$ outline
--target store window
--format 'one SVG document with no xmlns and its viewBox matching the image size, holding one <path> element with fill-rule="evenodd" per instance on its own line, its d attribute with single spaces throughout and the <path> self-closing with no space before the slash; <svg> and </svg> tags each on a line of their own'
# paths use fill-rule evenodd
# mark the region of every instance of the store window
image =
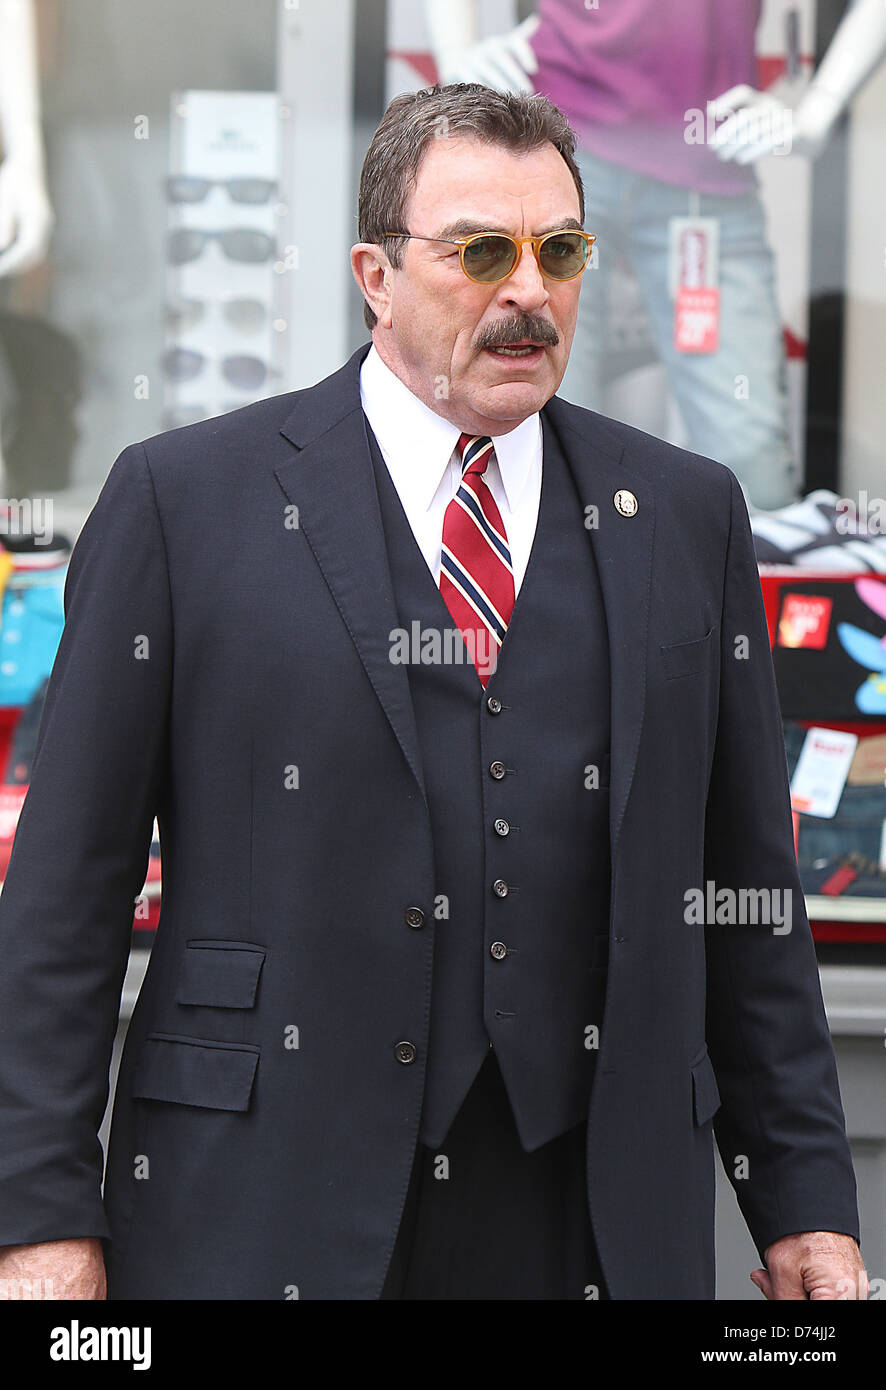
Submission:
<svg viewBox="0 0 886 1390">
<path fill-rule="evenodd" d="M 63 590 L 70 551 L 116 456 L 130 443 L 314 383 L 335 370 L 368 336 L 347 253 L 357 238 L 357 186 L 363 155 L 388 99 L 442 79 L 544 92 L 575 126 L 594 256 L 582 283 L 580 320 L 561 395 L 730 466 L 741 483 L 751 514 L 782 712 L 800 874 L 822 962 L 874 968 L 886 959 L 886 401 L 883 389 L 886 219 L 886 8 L 878 0 L 312 0 L 0 0 L 0 872 L 3 877 L 24 798 L 50 671 L 64 625 Z M 162 868 L 157 838 L 133 921 L 135 954 L 153 941 L 161 906 Z M 865 977 L 875 1003 L 863 1004 L 846 975 L 845 1014 L 858 1034 L 883 1015 L 883 978 Z"/>
<path fill-rule="evenodd" d="M 0 447 L 9 530 L 30 531 L 32 556 L 15 555 L 1 643 L 14 641 L 17 621 L 38 632 L 29 663 L 7 654 L 7 691 L 0 698 L 11 722 L 41 687 L 60 631 L 64 560 L 116 454 L 131 441 L 317 381 L 366 338 L 361 301 L 348 266 L 361 158 L 387 98 L 442 78 L 541 90 L 564 108 L 576 130 L 590 229 L 597 237 L 562 395 L 729 464 L 741 481 L 753 518 L 787 720 L 857 722 L 860 741 L 886 716 L 879 651 L 886 636 L 886 483 L 883 360 L 882 150 L 886 117 L 886 41 L 881 7 L 872 0 L 755 0 L 663 6 L 647 0 L 544 0 L 516 5 L 509 0 L 335 0 L 323 7 L 289 0 L 155 0 L 2 0 L 0 223 L 13 238 L 0 259 Z M 866 873 L 846 881 L 845 900 L 886 883 L 886 838 L 873 854 L 873 822 L 864 833 Z M 847 615 L 817 628 L 808 613 L 819 610 Z M 829 575 L 834 593 L 814 592 L 819 570 Z M 833 669 L 842 673 L 843 696 L 835 698 Z"/>
</svg>

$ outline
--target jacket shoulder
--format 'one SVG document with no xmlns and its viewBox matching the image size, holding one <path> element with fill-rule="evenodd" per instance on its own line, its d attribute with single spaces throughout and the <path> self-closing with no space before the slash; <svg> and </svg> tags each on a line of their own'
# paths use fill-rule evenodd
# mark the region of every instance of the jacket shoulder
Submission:
<svg viewBox="0 0 886 1390">
<path fill-rule="evenodd" d="M 722 498 L 722 505 L 728 506 L 734 485 L 740 486 L 733 471 L 718 461 L 671 443 L 636 427 L 554 396 L 545 407 L 559 430 L 582 436 L 586 443 L 604 439 L 612 450 L 622 455 L 633 471 L 643 473 L 668 496 L 700 491 L 710 504 Z"/>
<path fill-rule="evenodd" d="M 295 408 L 298 398 L 304 395 L 306 391 L 293 391 L 258 400 L 222 414 L 166 430 L 138 441 L 152 464 L 162 465 L 166 459 L 175 459 L 180 468 L 184 460 L 191 462 L 208 452 L 218 453 L 219 448 L 240 447 L 249 440 L 251 452 L 255 452 L 265 440 L 274 436 Z"/>
</svg>

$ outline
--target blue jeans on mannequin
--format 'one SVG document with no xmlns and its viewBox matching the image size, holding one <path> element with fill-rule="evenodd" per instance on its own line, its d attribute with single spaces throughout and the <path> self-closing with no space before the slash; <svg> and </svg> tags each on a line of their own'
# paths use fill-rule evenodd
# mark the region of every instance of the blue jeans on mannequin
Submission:
<svg viewBox="0 0 886 1390">
<path fill-rule="evenodd" d="M 611 266 L 618 253 L 625 258 L 636 278 L 655 343 L 695 452 L 725 463 L 736 475 L 751 506 L 768 510 L 788 504 L 799 496 L 797 470 L 789 437 L 786 372 L 781 321 L 776 295 L 774 258 L 767 242 L 764 210 L 756 193 L 732 196 L 697 193 L 635 173 L 578 148 L 576 157 L 585 187 L 588 230 L 597 233 L 597 261 L 584 273 L 575 338 L 560 395 L 586 408 L 602 410 L 602 367 L 607 349 L 607 321 L 619 311 L 610 301 Z M 670 217 L 691 215 L 719 219 L 721 313 L 719 350 L 708 354 L 679 352 L 674 345 L 674 304 L 668 292 L 668 229 Z"/>
</svg>

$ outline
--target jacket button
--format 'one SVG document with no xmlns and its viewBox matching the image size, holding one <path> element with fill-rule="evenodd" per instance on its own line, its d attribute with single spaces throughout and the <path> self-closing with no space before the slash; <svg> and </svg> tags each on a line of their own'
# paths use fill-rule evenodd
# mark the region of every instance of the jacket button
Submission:
<svg viewBox="0 0 886 1390">
<path fill-rule="evenodd" d="M 507 947 L 503 942 L 495 941 L 490 945 L 490 955 L 496 960 L 501 960 L 505 958 L 507 954 Z"/>
<path fill-rule="evenodd" d="M 395 1056 L 398 1062 L 402 1064 L 409 1064 L 414 1062 L 416 1058 L 416 1048 L 410 1041 L 401 1041 L 395 1047 Z"/>
<path fill-rule="evenodd" d="M 492 777 L 498 780 L 502 779 L 506 774 L 506 769 L 504 763 L 498 760 L 491 762 L 489 770 Z"/>
<path fill-rule="evenodd" d="M 425 915 L 422 909 L 415 907 L 408 907 L 405 912 L 405 919 L 406 923 L 410 928 L 419 929 L 425 924 Z"/>
<path fill-rule="evenodd" d="M 494 821 L 494 828 L 497 834 L 503 837 L 508 835 L 510 831 L 510 826 L 507 820 L 499 818 Z"/>
<path fill-rule="evenodd" d="M 490 713 L 497 714 L 501 712 L 502 706 L 501 700 L 494 696 L 489 696 L 486 701 L 487 707 Z"/>
<path fill-rule="evenodd" d="M 500 878 L 495 880 L 492 886 L 496 895 L 502 898 L 508 895 L 509 891 L 509 887 L 506 881 Z"/>
</svg>

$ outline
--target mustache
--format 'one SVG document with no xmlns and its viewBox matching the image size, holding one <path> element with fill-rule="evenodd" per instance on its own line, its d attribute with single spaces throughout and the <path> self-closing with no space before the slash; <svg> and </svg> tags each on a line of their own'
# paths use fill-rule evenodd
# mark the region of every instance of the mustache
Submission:
<svg viewBox="0 0 886 1390">
<path fill-rule="evenodd" d="M 524 340 L 544 346 L 556 346 L 559 342 L 559 336 L 553 325 L 547 320 L 531 315 L 522 316 L 490 325 L 484 330 L 478 342 L 478 351 L 487 348 L 502 347 Z"/>
</svg>

